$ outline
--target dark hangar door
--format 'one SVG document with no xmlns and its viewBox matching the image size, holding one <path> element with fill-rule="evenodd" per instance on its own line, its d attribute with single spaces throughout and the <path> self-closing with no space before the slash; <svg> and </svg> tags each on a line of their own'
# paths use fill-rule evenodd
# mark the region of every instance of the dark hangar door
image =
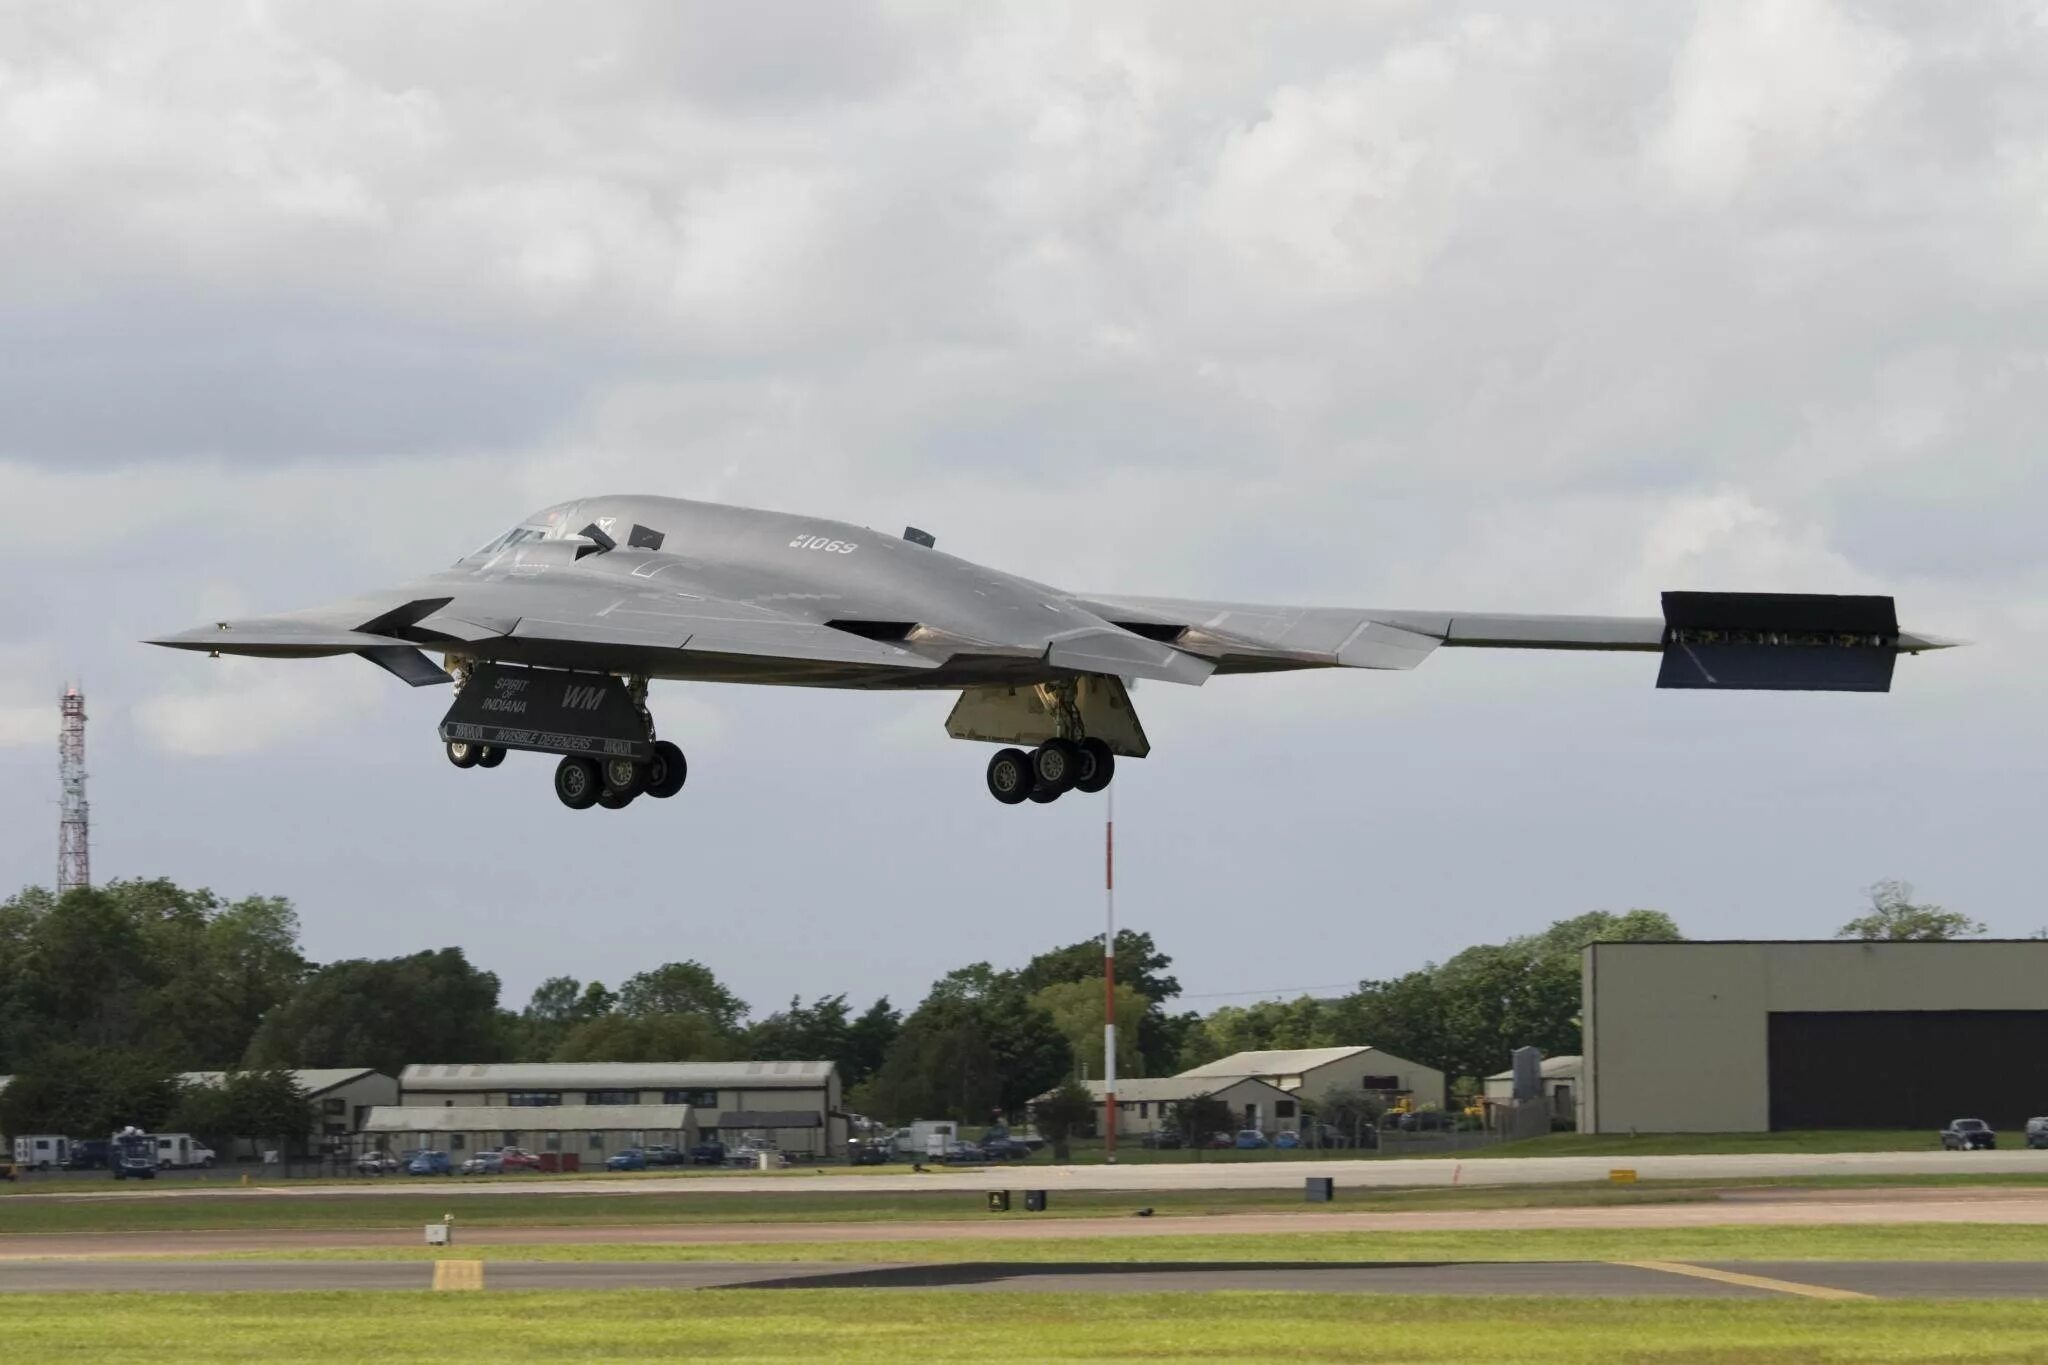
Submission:
<svg viewBox="0 0 2048 1365">
<path fill-rule="evenodd" d="M 1957 1117 L 1980 1117 L 2017 1143 L 2025 1118 L 2048 1113 L 2048 1011 L 1773 1012 L 1767 1021 L 1771 1129 L 1928 1129 L 1931 1134 Z"/>
</svg>

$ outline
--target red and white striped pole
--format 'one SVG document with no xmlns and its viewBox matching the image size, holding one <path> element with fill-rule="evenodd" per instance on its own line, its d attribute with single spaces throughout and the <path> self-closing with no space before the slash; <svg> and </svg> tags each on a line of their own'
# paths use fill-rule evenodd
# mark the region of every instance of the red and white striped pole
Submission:
<svg viewBox="0 0 2048 1365">
<path fill-rule="evenodd" d="M 1118 1112 L 1116 1093 L 1116 1016 L 1114 950 L 1116 934 L 1114 886 L 1114 783 L 1107 790 L 1105 837 L 1106 930 L 1104 937 L 1105 1020 L 1104 1028 L 1105 1130 L 1105 1155 L 1107 1164 L 1115 1164 Z"/>
</svg>

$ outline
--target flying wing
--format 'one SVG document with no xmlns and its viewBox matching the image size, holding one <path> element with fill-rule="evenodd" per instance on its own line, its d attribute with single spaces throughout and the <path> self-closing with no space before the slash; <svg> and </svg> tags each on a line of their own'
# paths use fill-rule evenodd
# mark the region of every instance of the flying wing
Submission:
<svg viewBox="0 0 2048 1365">
<path fill-rule="evenodd" d="M 854 665 L 886 670 L 926 670 L 938 661 L 895 644 L 863 637 L 750 603 L 676 591 L 583 580 L 478 582 L 451 578 L 424 582 L 383 597 L 272 618 L 224 622 L 148 641 L 163 646 L 224 654 L 285 657 L 357 654 L 417 686 L 447 680 L 447 675 L 420 654 L 420 648 L 443 650 L 456 644 L 470 657 L 546 662 L 560 657 L 582 666 L 617 650 L 619 671 L 630 671 L 679 653 L 802 665 Z"/>
<path fill-rule="evenodd" d="M 1083 597 L 1075 602 L 1124 628 L 1214 661 L 1218 674 L 1326 667 L 1405 670 L 1417 667 L 1438 647 L 1636 651 L 1663 654 L 1660 688 L 1887 691 L 1896 654 L 1948 647 L 1953 642 L 1900 630 L 1890 597 L 1665 592 L 1663 617 L 1567 616 L 1280 606 L 1148 597 Z"/>
</svg>

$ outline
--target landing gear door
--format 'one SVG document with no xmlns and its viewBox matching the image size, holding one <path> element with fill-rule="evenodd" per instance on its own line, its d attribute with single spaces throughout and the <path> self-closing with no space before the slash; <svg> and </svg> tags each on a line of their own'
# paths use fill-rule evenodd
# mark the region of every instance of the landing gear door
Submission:
<svg viewBox="0 0 2048 1365">
<path fill-rule="evenodd" d="M 626 757 L 644 763 L 654 756 L 648 722 L 621 679 L 609 674 L 581 673 L 484 662 L 476 665 L 438 728 L 441 739 L 450 743 L 461 741 L 500 748 L 597 757 Z"/>
<path fill-rule="evenodd" d="M 1061 734 L 1057 697 L 1048 695 L 1048 687 L 1024 686 L 984 686 L 965 689 L 946 721 L 947 732 L 952 738 L 1011 744 L 1038 745 Z M 1074 702 L 1084 735 L 1102 740 L 1119 757 L 1144 758 L 1150 748 L 1123 680 L 1114 676 L 1086 675 L 1076 679 Z"/>
</svg>

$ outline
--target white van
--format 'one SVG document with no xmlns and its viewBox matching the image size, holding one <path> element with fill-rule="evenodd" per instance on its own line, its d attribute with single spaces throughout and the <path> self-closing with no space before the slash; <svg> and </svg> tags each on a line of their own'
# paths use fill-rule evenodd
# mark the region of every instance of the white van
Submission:
<svg viewBox="0 0 2048 1365">
<path fill-rule="evenodd" d="M 44 1170 L 66 1166 L 70 1157 L 71 1143 L 67 1137 L 56 1135 L 31 1135 L 14 1138 L 13 1143 L 13 1160 L 19 1169 Z"/>
<path fill-rule="evenodd" d="M 163 1169 L 190 1168 L 209 1168 L 215 1164 L 216 1156 L 214 1152 L 189 1134 L 157 1134 L 152 1137 L 156 1145 L 158 1168 Z"/>
</svg>

